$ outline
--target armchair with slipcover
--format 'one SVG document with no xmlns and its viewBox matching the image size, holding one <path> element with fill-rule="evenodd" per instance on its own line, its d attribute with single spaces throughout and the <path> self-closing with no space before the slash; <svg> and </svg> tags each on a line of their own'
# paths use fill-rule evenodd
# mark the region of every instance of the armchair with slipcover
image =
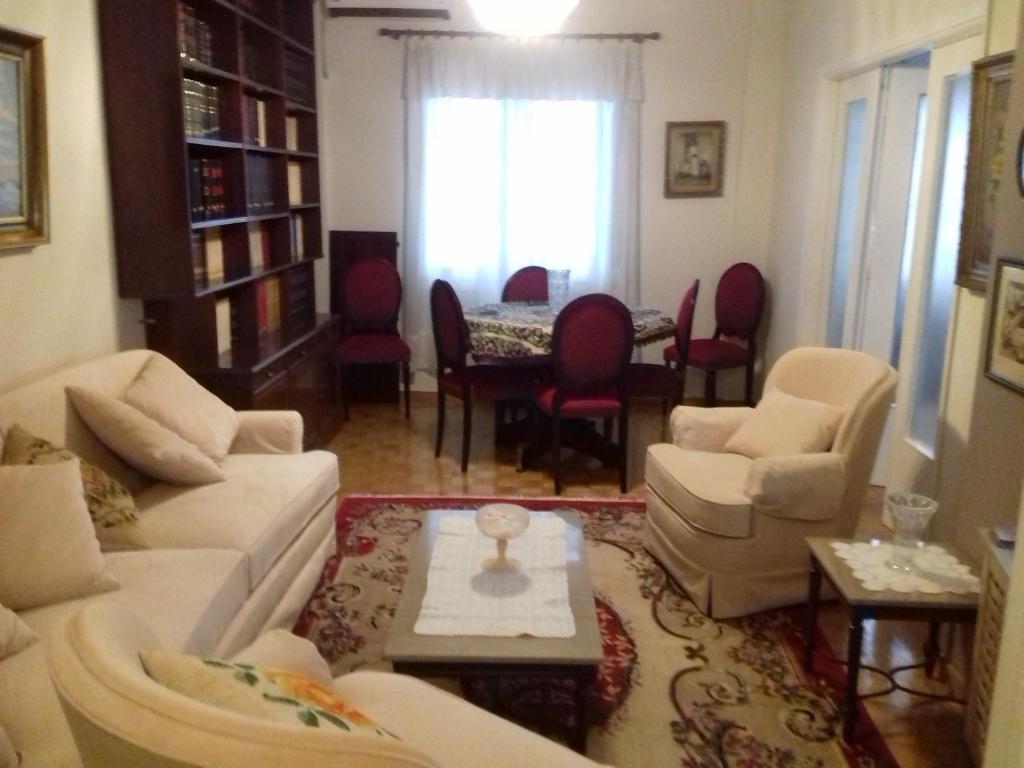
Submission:
<svg viewBox="0 0 1024 768">
<path fill-rule="evenodd" d="M 648 450 L 645 473 L 647 509 L 645 544 L 706 615 L 727 618 L 802 601 L 806 596 L 808 553 L 805 536 L 849 537 L 854 533 L 896 383 L 896 373 L 886 362 L 855 350 L 798 347 L 779 358 L 766 378 L 764 397 L 757 407 L 675 408 L 671 416 L 672 444 L 654 444 Z"/>
</svg>

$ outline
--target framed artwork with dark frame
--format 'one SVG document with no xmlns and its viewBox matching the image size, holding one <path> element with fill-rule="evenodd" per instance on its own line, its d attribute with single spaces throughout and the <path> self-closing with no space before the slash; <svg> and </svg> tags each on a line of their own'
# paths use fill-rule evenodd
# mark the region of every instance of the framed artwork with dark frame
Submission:
<svg viewBox="0 0 1024 768">
<path fill-rule="evenodd" d="M 1008 52 L 979 60 L 974 63 L 972 75 L 971 125 L 969 139 L 967 168 L 956 283 L 971 290 L 984 291 L 988 282 L 995 203 L 1001 180 L 1005 155 L 1010 138 L 1006 137 L 1005 131 L 1013 63 L 1013 52 Z"/>
<path fill-rule="evenodd" d="M 46 243 L 49 239 L 47 156 L 43 39 L 26 33 L 0 27 L 0 248 L 21 248 Z"/>
<path fill-rule="evenodd" d="M 993 293 L 985 371 L 988 377 L 1019 392 L 1024 393 L 1024 261 L 1001 258 L 996 261 L 995 285 Z"/>
<path fill-rule="evenodd" d="M 719 197 L 723 195 L 723 187 L 726 125 L 724 121 L 667 122 L 664 191 L 665 198 L 704 197 Z"/>
</svg>

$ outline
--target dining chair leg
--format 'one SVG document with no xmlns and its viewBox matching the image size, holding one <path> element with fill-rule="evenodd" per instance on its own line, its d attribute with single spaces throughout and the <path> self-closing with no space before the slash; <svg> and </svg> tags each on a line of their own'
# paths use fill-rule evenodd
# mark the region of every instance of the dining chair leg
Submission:
<svg viewBox="0 0 1024 768">
<path fill-rule="evenodd" d="M 463 434 L 462 445 L 461 468 L 462 473 L 468 472 L 468 466 L 472 428 L 472 402 L 470 392 L 465 392 L 463 399 Z"/>
<path fill-rule="evenodd" d="M 609 462 L 611 454 L 611 450 L 613 418 L 610 415 L 603 418 L 603 445 L 602 465 L 607 466 Z"/>
<path fill-rule="evenodd" d="M 706 370 L 705 389 L 705 407 L 715 407 L 717 402 L 716 397 L 716 381 L 717 375 L 715 370 Z"/>
<path fill-rule="evenodd" d="M 755 361 L 752 357 L 746 366 L 745 397 L 747 407 L 754 407 L 753 396 L 754 370 L 754 365 Z"/>
<path fill-rule="evenodd" d="M 341 364 L 341 387 L 343 414 L 343 419 L 346 423 L 349 420 L 350 410 L 351 375 L 350 366 Z"/>
<path fill-rule="evenodd" d="M 411 419 L 410 400 L 410 365 L 408 361 L 402 362 L 402 371 L 404 391 L 405 415 L 406 419 Z"/>
<path fill-rule="evenodd" d="M 441 452 L 445 423 L 445 393 L 439 385 L 437 395 L 437 408 L 435 450 L 435 458 L 439 457 Z"/>
<path fill-rule="evenodd" d="M 619 444 L 618 449 L 620 492 L 625 493 L 627 489 L 627 478 L 628 464 L 627 460 L 629 411 L 628 404 L 624 404 L 620 412 L 619 419 Z"/>
<path fill-rule="evenodd" d="M 555 495 L 561 495 L 562 491 L 561 443 L 561 421 L 560 416 L 557 411 L 552 413 L 552 452 L 554 479 L 554 487 Z"/>
</svg>

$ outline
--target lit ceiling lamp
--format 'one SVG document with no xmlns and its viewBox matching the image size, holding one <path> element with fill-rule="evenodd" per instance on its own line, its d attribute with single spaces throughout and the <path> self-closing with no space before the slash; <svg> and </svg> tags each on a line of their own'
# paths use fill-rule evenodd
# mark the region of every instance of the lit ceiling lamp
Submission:
<svg viewBox="0 0 1024 768">
<path fill-rule="evenodd" d="M 578 4 L 579 0 L 469 0 L 469 4 L 481 25 L 487 30 L 503 34 L 519 36 L 531 36 L 556 32 Z"/>
</svg>

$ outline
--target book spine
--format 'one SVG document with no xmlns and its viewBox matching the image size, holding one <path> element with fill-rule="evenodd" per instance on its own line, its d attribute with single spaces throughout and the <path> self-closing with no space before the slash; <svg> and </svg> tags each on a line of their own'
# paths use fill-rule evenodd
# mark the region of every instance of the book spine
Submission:
<svg viewBox="0 0 1024 768">
<path fill-rule="evenodd" d="M 189 164 L 190 198 L 191 216 L 193 220 L 198 220 L 204 218 L 205 205 L 204 200 L 204 185 L 202 160 L 196 159 L 190 159 Z"/>
</svg>

